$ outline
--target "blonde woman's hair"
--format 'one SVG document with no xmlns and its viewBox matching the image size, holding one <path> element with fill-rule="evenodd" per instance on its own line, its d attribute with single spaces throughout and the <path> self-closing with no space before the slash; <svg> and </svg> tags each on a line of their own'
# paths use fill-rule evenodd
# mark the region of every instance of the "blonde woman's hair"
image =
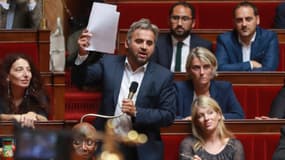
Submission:
<svg viewBox="0 0 285 160">
<path fill-rule="evenodd" d="M 192 130 L 193 136 L 197 139 L 197 143 L 193 146 L 194 150 L 197 150 L 202 147 L 205 142 L 204 135 L 203 131 L 198 124 L 198 114 L 197 112 L 198 108 L 210 108 L 214 110 L 217 114 L 221 115 L 222 118 L 219 120 L 217 128 L 218 135 L 220 139 L 231 138 L 233 137 L 233 134 L 225 127 L 224 120 L 221 108 L 215 100 L 208 96 L 199 96 L 193 101 L 192 106 Z"/>
<path fill-rule="evenodd" d="M 197 48 L 193 48 L 187 58 L 186 65 L 186 70 L 189 77 L 191 78 L 189 71 L 191 68 L 193 59 L 196 58 L 197 58 L 203 62 L 207 64 L 210 64 L 213 68 L 213 76 L 212 78 L 216 76 L 217 74 L 217 60 L 215 56 L 211 51 L 206 48 L 202 47 L 195 47 Z"/>
</svg>

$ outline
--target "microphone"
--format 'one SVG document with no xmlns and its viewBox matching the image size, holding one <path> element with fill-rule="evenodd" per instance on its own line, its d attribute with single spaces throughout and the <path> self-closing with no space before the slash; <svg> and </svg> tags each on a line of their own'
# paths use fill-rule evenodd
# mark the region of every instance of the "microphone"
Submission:
<svg viewBox="0 0 285 160">
<path fill-rule="evenodd" d="M 132 81 L 129 89 L 129 93 L 127 98 L 130 99 L 132 99 L 137 90 L 138 86 L 138 82 L 134 81 L 133 82 Z"/>
</svg>

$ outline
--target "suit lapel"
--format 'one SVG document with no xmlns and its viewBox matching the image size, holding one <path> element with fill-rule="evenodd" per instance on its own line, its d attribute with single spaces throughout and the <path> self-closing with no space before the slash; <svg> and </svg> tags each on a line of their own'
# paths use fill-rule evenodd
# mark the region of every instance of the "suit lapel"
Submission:
<svg viewBox="0 0 285 160">
<path fill-rule="evenodd" d="M 152 87 L 153 88 L 151 83 L 153 78 L 156 78 L 152 76 L 155 74 L 153 74 L 154 68 L 153 70 L 153 65 L 150 61 L 149 63 L 144 74 L 144 76 L 140 85 L 140 88 L 138 92 L 136 104 L 139 104 L 140 103 L 139 100 L 143 100 L 143 97 L 141 96 L 146 95 L 143 93 L 147 92 L 148 93 L 152 93 L 149 91 Z"/>
<path fill-rule="evenodd" d="M 231 45 L 233 45 L 232 51 L 234 52 L 232 54 L 237 57 L 235 59 L 239 60 L 236 62 L 241 62 L 243 61 L 242 56 L 242 45 L 239 43 L 238 38 L 236 31 L 235 30 L 232 34 L 232 38 L 233 40 L 231 41 L 235 42 Z"/>
<path fill-rule="evenodd" d="M 168 68 L 172 67 L 171 66 L 173 53 L 173 47 L 172 43 L 171 36 L 172 35 L 168 34 L 167 39 L 167 44 L 165 46 L 165 52 L 167 55 L 167 60 Z"/>
<path fill-rule="evenodd" d="M 114 81 L 113 80 L 114 84 L 113 82 L 114 88 L 113 97 L 114 105 L 115 103 L 114 107 L 116 107 L 117 103 L 120 90 L 123 76 L 124 71 L 125 67 L 125 58 L 121 58 L 120 60 L 116 61 L 114 68 L 115 68 Z"/>
</svg>

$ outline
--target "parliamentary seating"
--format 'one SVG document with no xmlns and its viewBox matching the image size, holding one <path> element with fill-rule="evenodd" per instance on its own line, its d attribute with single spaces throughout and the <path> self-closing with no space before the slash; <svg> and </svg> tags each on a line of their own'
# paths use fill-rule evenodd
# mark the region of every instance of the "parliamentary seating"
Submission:
<svg viewBox="0 0 285 160">
<path fill-rule="evenodd" d="M 225 80 L 231 82 L 233 86 L 234 91 L 245 113 L 245 117 L 249 119 L 259 116 L 268 115 L 272 101 L 284 84 L 285 72 L 259 72 L 255 73 L 249 72 L 218 72 L 217 80 Z M 69 87 L 65 93 L 65 119 L 74 119 L 79 120 L 81 116 L 87 113 L 97 113 L 99 107 L 101 103 L 102 95 L 99 91 L 93 92 L 81 91 L 73 87 Z M 188 79 L 185 73 L 175 73 L 174 77 L 175 81 L 179 81 Z"/>
<path fill-rule="evenodd" d="M 127 30 L 133 21 L 135 21 L 141 18 L 147 18 L 151 19 L 153 23 L 158 25 L 161 29 L 161 33 L 166 33 L 168 26 L 168 12 L 170 5 L 177 1 L 165 0 L 152 1 L 148 0 L 138 0 L 134 1 L 126 0 L 107 0 L 106 3 L 116 4 L 120 13 L 119 30 L 117 40 L 117 44 L 116 53 L 123 54 L 125 53 L 124 43 Z M 215 49 L 216 39 L 217 35 L 230 30 L 232 27 L 232 10 L 236 4 L 241 1 L 236 0 L 226 1 L 216 0 L 206 1 L 208 0 L 198 1 L 191 0 L 188 2 L 195 6 L 196 10 L 196 26 L 193 32 L 213 42 Z M 261 87 L 254 86 L 250 87 L 240 86 L 234 86 L 234 89 L 241 103 L 245 108 L 247 118 L 251 118 L 258 114 L 265 114 L 269 111 L 270 102 L 277 93 L 281 86 L 268 87 L 266 86 Z M 64 119 L 78 119 L 85 113 L 93 113 L 97 112 L 101 102 L 101 96 L 100 92 L 91 93 L 79 90 L 74 87 L 70 87 L 70 82 L 66 82 L 65 105 L 66 112 L 64 112 Z M 261 17 L 261 26 L 265 28 L 272 28 L 273 19 L 275 12 L 275 8 L 281 1 L 252 0 L 259 9 Z M 285 31 L 281 30 L 273 30 L 278 33 L 278 37 L 280 42 L 280 61 L 278 71 L 285 71 Z M 266 101 L 263 99 L 254 99 L 254 103 L 251 98 L 261 97 L 258 92 L 261 91 L 263 94 L 265 91 L 270 90 L 272 94 L 270 98 Z M 261 104 L 266 107 L 262 110 L 258 110 L 257 107 L 250 108 L 251 104 Z M 67 81 L 69 81 L 69 75 L 67 72 L 66 76 Z M 243 96 L 248 94 L 248 97 Z"/>
<path fill-rule="evenodd" d="M 107 2 L 112 4 L 116 4 L 120 13 L 120 17 L 119 28 L 129 28 L 132 22 L 137 20 L 141 18 L 147 18 L 149 19 L 160 28 L 168 28 L 168 11 L 171 5 L 176 2 L 167 0 L 163 1 L 138 0 L 133 1 L 125 0 L 107 0 Z M 210 29 L 208 28 L 216 29 L 223 29 L 232 28 L 232 9 L 241 1 L 235 0 L 228 1 L 216 0 L 205 0 L 201 1 L 193 0 L 188 1 L 196 8 L 196 29 Z M 272 28 L 275 14 L 275 9 L 278 4 L 282 2 L 282 0 L 258 0 L 252 1 L 258 8 L 260 13 L 261 19 L 261 26 L 265 28 Z"/>
<path fill-rule="evenodd" d="M 268 116 L 270 109 L 271 104 L 273 99 L 275 98 L 277 94 L 284 84 L 285 72 L 218 72 L 217 80 L 223 80 L 228 81 L 232 83 L 235 94 L 243 109 L 245 114 L 245 118 L 251 119 L 257 116 L 264 116 L 264 115 Z M 186 80 L 187 78 L 186 73 L 175 73 L 175 81 Z"/>
<path fill-rule="evenodd" d="M 64 79 L 64 73 L 59 72 L 55 73 L 49 72 L 49 39 L 50 31 L 46 30 L 32 30 L 25 29 L 21 30 L 0 30 L 0 60 L 5 56 L 10 53 L 21 53 L 26 54 L 31 57 L 31 58 L 37 66 L 40 72 L 42 79 L 47 90 L 49 94 L 51 106 L 49 117 L 49 119 L 62 119 L 61 114 L 64 113 L 64 88 L 65 84 Z"/>
<path fill-rule="evenodd" d="M 196 29 L 192 31 L 194 32 L 193 33 L 198 35 L 212 42 L 214 51 L 213 52 L 215 51 L 216 43 L 216 39 L 218 35 L 230 30 L 231 29 Z M 285 30 L 279 29 L 270 29 L 275 32 L 276 32 L 279 40 L 280 55 L 279 60 L 279 65 L 277 69 L 277 71 L 285 71 Z M 119 54 L 125 54 L 126 51 L 124 47 L 125 38 L 126 38 L 127 29 L 120 29 L 118 34 L 117 41 L 117 50 Z M 169 31 L 166 29 L 161 29 L 159 33 L 164 34 Z"/>
<path fill-rule="evenodd" d="M 245 160 L 267 160 L 272 159 L 272 156 L 278 144 L 280 136 L 280 130 L 281 126 L 285 125 L 285 120 L 226 120 L 225 123 L 228 129 L 233 132 L 236 138 L 240 140 L 243 145 L 245 153 Z M 192 133 L 191 128 L 191 121 L 176 121 L 170 126 L 161 128 L 162 140 L 164 144 L 164 160 L 178 160 L 179 148 L 179 144 L 184 138 Z M 54 120 L 46 122 L 36 122 L 36 128 L 42 130 L 51 131 L 55 131 L 70 130 L 79 121 L 71 121 Z M 0 121 L 0 137 L 7 136 L 13 136 L 14 132 L 14 126 L 13 122 Z"/>
<path fill-rule="evenodd" d="M 245 160 L 267 160 L 272 159 L 272 156 L 279 142 L 280 136 L 280 129 L 282 125 L 284 125 L 285 120 L 264 120 L 266 121 L 260 120 L 226 120 L 226 125 L 229 130 L 233 132 L 235 137 L 240 140 L 243 145 L 245 153 Z M 163 128 L 161 129 L 162 139 L 165 147 L 164 150 L 164 160 L 178 160 L 179 154 L 179 147 L 180 143 L 184 138 L 192 133 L 191 128 L 191 123 L 188 121 L 177 121 L 169 127 Z"/>
<path fill-rule="evenodd" d="M 280 134 L 278 133 L 274 134 L 235 134 L 235 137 L 239 140 L 240 140 L 243 145 L 245 153 L 245 159 L 248 160 L 267 160 L 272 159 L 272 156 L 279 142 Z M 179 154 L 179 148 L 180 142 L 188 135 L 181 135 L 177 134 L 179 135 L 163 135 L 162 138 L 165 147 L 164 150 L 164 156 L 165 154 L 164 160 L 178 160 Z"/>
</svg>

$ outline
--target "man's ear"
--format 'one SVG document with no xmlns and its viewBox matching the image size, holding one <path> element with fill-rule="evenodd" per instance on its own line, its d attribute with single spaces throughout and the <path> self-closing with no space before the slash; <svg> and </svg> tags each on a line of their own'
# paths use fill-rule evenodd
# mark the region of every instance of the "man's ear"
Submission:
<svg viewBox="0 0 285 160">
<path fill-rule="evenodd" d="M 128 40 L 125 40 L 125 44 L 124 42 L 125 48 L 129 48 L 129 44 Z"/>
</svg>

